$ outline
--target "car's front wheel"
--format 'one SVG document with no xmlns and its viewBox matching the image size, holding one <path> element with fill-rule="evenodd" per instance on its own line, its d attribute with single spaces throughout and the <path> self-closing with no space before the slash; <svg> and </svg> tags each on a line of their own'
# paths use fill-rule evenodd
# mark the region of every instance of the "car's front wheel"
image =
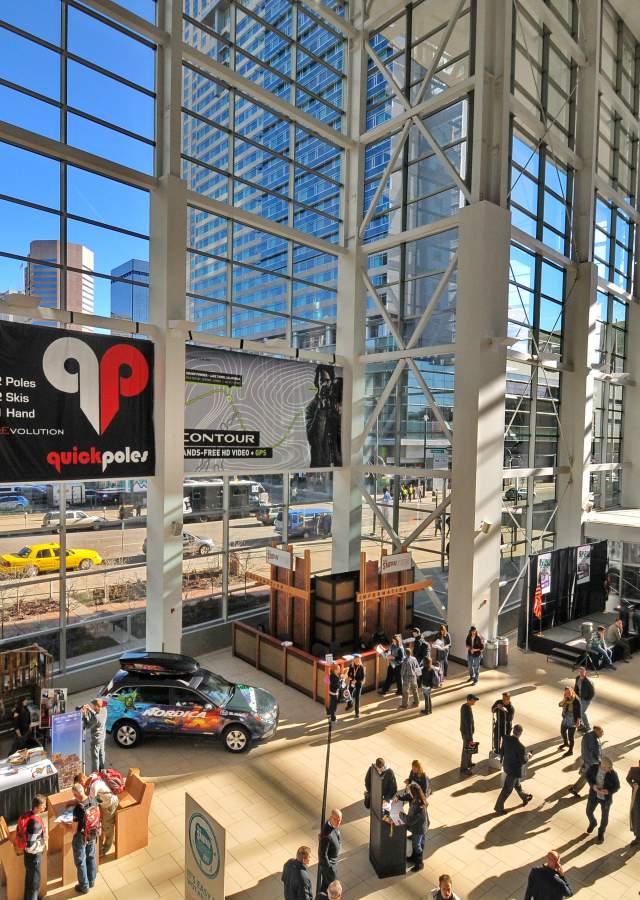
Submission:
<svg viewBox="0 0 640 900">
<path fill-rule="evenodd" d="M 134 747 L 140 742 L 141 734 L 139 726 L 135 722 L 124 720 L 117 723 L 113 728 L 112 733 L 115 743 L 124 749 L 129 749 Z"/>
<path fill-rule="evenodd" d="M 203 544 L 199 547 L 198 552 L 200 556 L 205 556 L 209 555 L 210 551 L 210 547 L 206 544 Z"/>
<path fill-rule="evenodd" d="M 225 729 L 222 735 L 222 739 L 226 750 L 232 753 L 241 753 L 248 749 L 250 742 L 250 732 L 245 726 L 238 724 L 232 724 Z"/>
<path fill-rule="evenodd" d="M 92 568 L 93 564 L 93 563 L 91 559 L 85 558 L 79 563 L 79 569 L 81 570 L 85 570 L 85 571 Z"/>
</svg>

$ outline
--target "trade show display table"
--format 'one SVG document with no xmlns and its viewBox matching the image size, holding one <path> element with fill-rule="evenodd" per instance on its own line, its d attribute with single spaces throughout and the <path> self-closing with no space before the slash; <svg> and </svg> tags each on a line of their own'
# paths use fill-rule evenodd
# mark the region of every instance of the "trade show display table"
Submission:
<svg viewBox="0 0 640 900">
<path fill-rule="evenodd" d="M 52 762 L 47 758 L 19 765 L 11 765 L 8 759 L 0 761 L 0 808 L 4 817 L 7 822 L 12 822 L 31 808 L 33 797 L 38 793 L 48 795 L 57 791 L 58 787 L 58 774 Z"/>
</svg>

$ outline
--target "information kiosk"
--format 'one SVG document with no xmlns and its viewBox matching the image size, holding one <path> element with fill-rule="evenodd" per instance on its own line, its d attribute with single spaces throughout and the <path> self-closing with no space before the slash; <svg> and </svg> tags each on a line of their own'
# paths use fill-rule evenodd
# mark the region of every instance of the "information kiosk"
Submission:
<svg viewBox="0 0 640 900">
<path fill-rule="evenodd" d="M 369 858 L 374 869 L 379 878 L 406 874 L 406 828 L 403 824 L 395 825 L 390 822 L 382 804 L 382 778 L 372 764 L 371 770 L 370 837 Z"/>
</svg>

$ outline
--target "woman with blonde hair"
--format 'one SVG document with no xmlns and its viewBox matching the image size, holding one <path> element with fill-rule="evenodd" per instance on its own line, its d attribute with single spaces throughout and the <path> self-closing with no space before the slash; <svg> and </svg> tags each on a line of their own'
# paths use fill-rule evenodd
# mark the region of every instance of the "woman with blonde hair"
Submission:
<svg viewBox="0 0 640 900">
<path fill-rule="evenodd" d="M 562 711 L 561 727 L 560 730 L 563 742 L 558 749 L 568 748 L 564 756 L 569 756 L 573 755 L 574 749 L 574 743 L 576 728 L 580 726 L 580 702 L 572 687 L 565 687 L 562 700 L 558 704 Z"/>
<path fill-rule="evenodd" d="M 411 769 L 408 778 L 404 781 L 407 788 L 412 783 L 418 784 L 427 798 L 430 795 L 431 791 L 429 779 L 422 765 L 419 760 L 414 759 L 411 765 Z"/>
</svg>

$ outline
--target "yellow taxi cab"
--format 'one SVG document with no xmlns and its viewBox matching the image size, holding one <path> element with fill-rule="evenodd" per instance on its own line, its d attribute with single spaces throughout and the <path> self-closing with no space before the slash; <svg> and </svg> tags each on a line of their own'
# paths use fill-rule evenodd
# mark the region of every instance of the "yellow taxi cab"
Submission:
<svg viewBox="0 0 640 900">
<path fill-rule="evenodd" d="M 32 577 L 45 572 L 58 572 L 60 568 L 60 545 L 56 543 L 40 543 L 26 546 L 14 554 L 9 553 L 0 556 L 0 577 L 7 577 L 14 576 L 19 573 L 28 577 Z M 80 569 L 85 571 L 103 563 L 102 557 L 94 550 L 73 548 L 66 550 L 66 570 Z"/>
</svg>

